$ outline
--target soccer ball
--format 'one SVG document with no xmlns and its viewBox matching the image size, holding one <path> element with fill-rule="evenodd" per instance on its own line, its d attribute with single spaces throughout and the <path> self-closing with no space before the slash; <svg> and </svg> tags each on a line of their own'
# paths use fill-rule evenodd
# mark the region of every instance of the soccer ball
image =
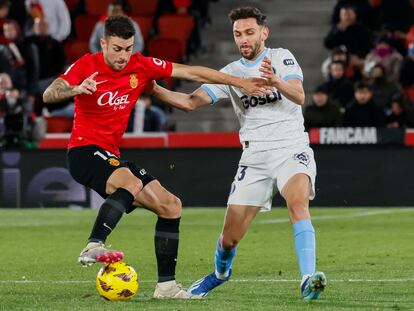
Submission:
<svg viewBox="0 0 414 311">
<path fill-rule="evenodd" d="M 128 300 L 132 298 L 137 292 L 139 287 L 138 277 L 136 272 L 134 268 L 124 262 L 115 262 L 102 267 L 98 273 L 96 280 L 96 286 L 100 296 L 107 300 L 114 301 Z"/>
</svg>

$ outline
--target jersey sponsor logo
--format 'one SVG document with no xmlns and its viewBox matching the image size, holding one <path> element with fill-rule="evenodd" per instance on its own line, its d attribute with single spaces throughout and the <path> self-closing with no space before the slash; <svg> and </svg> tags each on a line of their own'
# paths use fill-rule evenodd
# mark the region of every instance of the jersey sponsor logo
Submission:
<svg viewBox="0 0 414 311">
<path fill-rule="evenodd" d="M 97 103 L 99 106 L 103 106 L 107 105 L 112 106 L 119 106 L 129 104 L 128 97 L 130 95 L 126 94 L 121 96 L 118 96 L 118 90 L 114 93 L 110 92 L 103 93 L 98 99 Z"/>
<path fill-rule="evenodd" d="M 250 107 L 255 107 L 259 105 L 263 105 L 267 103 L 273 103 L 277 101 L 282 100 L 282 97 L 279 91 L 273 91 L 272 94 L 260 97 L 254 96 L 249 96 L 245 95 L 240 98 L 242 102 L 245 109 L 247 109 Z"/>
<path fill-rule="evenodd" d="M 295 160 L 301 164 L 305 165 L 307 168 L 310 162 L 310 158 L 309 155 L 305 152 L 301 152 L 303 153 L 298 153 L 294 154 L 294 160 Z"/>
<path fill-rule="evenodd" d="M 295 63 L 293 59 L 284 59 L 283 62 L 284 65 L 289 66 L 294 65 Z"/>
<path fill-rule="evenodd" d="M 137 88 L 139 82 L 136 74 L 131 74 L 130 77 L 130 84 L 131 88 L 135 89 L 136 88 Z"/>
<path fill-rule="evenodd" d="M 160 66 L 164 68 L 166 67 L 166 62 L 163 60 L 161 60 L 157 58 L 152 58 L 153 61 L 155 65 Z"/>
<path fill-rule="evenodd" d="M 109 158 L 108 161 L 111 166 L 118 166 L 120 165 L 120 161 L 117 159 L 113 158 Z"/>
</svg>

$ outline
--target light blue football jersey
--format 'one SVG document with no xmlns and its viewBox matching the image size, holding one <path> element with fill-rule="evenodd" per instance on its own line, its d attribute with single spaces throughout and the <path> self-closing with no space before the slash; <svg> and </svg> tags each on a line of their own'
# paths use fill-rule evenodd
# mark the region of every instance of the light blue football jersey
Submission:
<svg viewBox="0 0 414 311">
<path fill-rule="evenodd" d="M 241 142 L 249 141 L 254 149 L 265 150 L 283 148 L 300 144 L 309 144 L 308 134 L 304 130 L 302 110 L 300 105 L 296 104 L 275 89 L 272 95 L 268 95 L 264 97 L 247 96 L 237 87 L 221 84 L 204 84 L 200 87 L 207 92 L 211 98 L 214 104 L 222 99 L 227 98 L 231 100 L 233 107 L 240 124 L 240 129 L 239 134 Z M 293 78 L 299 79 L 303 81 L 303 73 L 298 63 L 293 55 L 289 50 L 281 48 L 275 49 L 266 48 L 253 62 L 248 62 L 243 58 L 233 62 L 224 67 L 220 71 L 236 76 L 245 77 L 260 77 L 260 70 L 261 62 L 265 56 L 271 59 L 274 71 L 281 79 L 286 80 Z"/>
</svg>

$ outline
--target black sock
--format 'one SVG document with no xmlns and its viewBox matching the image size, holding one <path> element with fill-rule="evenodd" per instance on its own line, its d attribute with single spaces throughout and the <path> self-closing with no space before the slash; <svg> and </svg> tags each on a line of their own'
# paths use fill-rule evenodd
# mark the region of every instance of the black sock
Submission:
<svg viewBox="0 0 414 311">
<path fill-rule="evenodd" d="M 158 282 L 164 282 L 172 280 L 175 280 L 175 271 L 178 251 L 179 237 L 179 230 L 180 218 L 174 219 L 167 219 L 159 217 L 156 224 L 154 240 L 155 246 L 155 251 L 157 260 L 158 272 Z"/>
<path fill-rule="evenodd" d="M 117 224 L 128 207 L 133 203 L 134 197 L 130 192 L 123 188 L 118 188 L 114 193 L 107 197 L 107 198 L 100 208 L 96 220 L 89 238 L 89 242 L 105 242 L 107 237 L 113 230 Z"/>
</svg>

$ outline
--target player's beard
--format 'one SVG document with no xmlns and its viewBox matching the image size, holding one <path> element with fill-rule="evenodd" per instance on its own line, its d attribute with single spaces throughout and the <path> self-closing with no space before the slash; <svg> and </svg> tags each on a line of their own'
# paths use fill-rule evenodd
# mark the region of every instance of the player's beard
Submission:
<svg viewBox="0 0 414 311">
<path fill-rule="evenodd" d="M 241 56 L 248 60 L 251 60 L 255 58 L 258 54 L 260 50 L 260 41 L 258 41 L 253 45 L 255 46 L 240 46 L 239 49 Z M 250 52 L 244 53 L 242 52 L 242 48 L 246 48 L 246 47 L 250 49 Z"/>
<path fill-rule="evenodd" d="M 125 68 L 127 64 L 127 62 L 125 61 L 121 62 L 117 61 L 111 64 L 111 67 L 115 70 L 119 71 Z"/>
</svg>

